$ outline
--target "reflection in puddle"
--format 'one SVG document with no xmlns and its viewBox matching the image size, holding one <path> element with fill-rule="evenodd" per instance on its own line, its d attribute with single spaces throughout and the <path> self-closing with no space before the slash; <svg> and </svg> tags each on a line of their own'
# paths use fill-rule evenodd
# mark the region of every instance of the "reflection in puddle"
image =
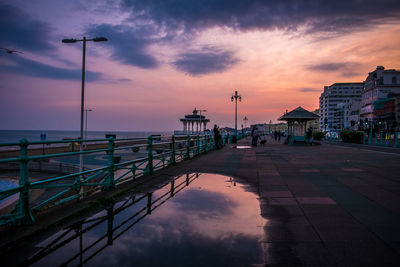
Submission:
<svg viewBox="0 0 400 267">
<path fill-rule="evenodd" d="M 244 145 L 242 146 L 234 146 L 231 148 L 244 149 L 248 149 L 253 147 Z"/>
<path fill-rule="evenodd" d="M 260 215 L 260 207 L 256 195 L 246 191 L 243 185 L 229 177 L 212 174 L 187 174 L 177 178 L 155 191 L 132 196 L 86 219 L 68 227 L 35 245 L 35 251 L 23 264 L 36 266 L 51 265 L 58 265 L 129 266 L 242 266 L 263 263 L 262 250 L 259 241 L 263 238 L 265 221 Z"/>
</svg>

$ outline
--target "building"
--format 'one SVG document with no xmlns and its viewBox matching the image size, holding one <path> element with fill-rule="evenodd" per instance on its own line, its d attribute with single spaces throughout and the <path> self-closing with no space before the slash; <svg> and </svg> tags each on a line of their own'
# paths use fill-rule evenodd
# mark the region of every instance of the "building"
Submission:
<svg viewBox="0 0 400 267">
<path fill-rule="evenodd" d="M 364 83 L 365 83 L 362 93 L 362 100 L 360 114 L 360 119 L 362 123 L 370 126 L 382 128 L 385 130 L 392 130 L 398 128 L 399 121 L 396 115 L 396 100 L 400 94 L 400 71 L 392 69 L 385 70 L 384 66 L 377 66 L 376 70 L 369 73 Z"/>
<path fill-rule="evenodd" d="M 361 107 L 361 100 L 355 100 L 355 99 L 348 103 L 348 104 L 346 108 L 345 125 L 345 129 L 356 130 L 360 129 L 359 128 L 360 115 L 359 117 L 359 115 Z"/>
<path fill-rule="evenodd" d="M 353 83 L 335 83 L 329 86 L 324 86 L 324 91 L 321 95 L 319 101 L 319 110 L 320 116 L 319 129 L 322 131 L 340 131 L 346 128 L 346 115 L 348 115 L 349 109 L 349 103 L 353 101 L 361 101 L 361 94 L 365 83 L 357 82 Z"/>
</svg>

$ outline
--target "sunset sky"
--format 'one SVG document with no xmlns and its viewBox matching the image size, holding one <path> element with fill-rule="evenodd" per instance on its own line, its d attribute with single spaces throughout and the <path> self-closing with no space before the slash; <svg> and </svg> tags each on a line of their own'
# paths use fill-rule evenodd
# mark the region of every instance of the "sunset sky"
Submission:
<svg viewBox="0 0 400 267">
<path fill-rule="evenodd" d="M 211 121 L 211 125 L 234 126 L 234 105 L 229 98 L 236 89 L 243 97 L 238 106 L 238 124 L 242 125 L 244 116 L 249 118 L 248 123 L 276 122 L 282 112 L 301 106 L 309 110 L 318 109 L 318 98 L 324 86 L 339 82 L 363 82 L 370 71 L 381 65 L 388 69 L 400 69 L 400 0 L 338 0 L 334 1 L 234 0 L 104 0 L 94 1 L 72 0 L 67 1 L 49 0 L 0 0 L 0 47 L 24 52 L 10 54 L 0 49 L 0 129 L 67 130 L 79 130 L 81 81 L 82 43 L 62 44 L 61 39 L 104 36 L 110 41 L 101 43 L 88 42 L 87 47 L 85 106 L 93 111 L 89 113 L 88 130 L 124 131 L 165 130 L 182 129 L 179 119 L 196 108 L 208 110 L 205 114 Z"/>
</svg>

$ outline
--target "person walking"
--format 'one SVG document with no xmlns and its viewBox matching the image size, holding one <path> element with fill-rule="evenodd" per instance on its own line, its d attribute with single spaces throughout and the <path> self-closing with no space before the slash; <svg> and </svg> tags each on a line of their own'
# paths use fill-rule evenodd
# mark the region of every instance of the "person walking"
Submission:
<svg viewBox="0 0 400 267">
<path fill-rule="evenodd" d="M 251 134 L 252 138 L 252 146 L 257 146 L 258 138 L 259 138 L 259 134 L 257 126 L 255 126 L 252 130 Z"/>
</svg>

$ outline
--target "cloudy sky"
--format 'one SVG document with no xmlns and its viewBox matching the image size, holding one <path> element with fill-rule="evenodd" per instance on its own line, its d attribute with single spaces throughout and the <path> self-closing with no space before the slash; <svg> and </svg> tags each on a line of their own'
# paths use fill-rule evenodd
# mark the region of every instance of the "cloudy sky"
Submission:
<svg viewBox="0 0 400 267">
<path fill-rule="evenodd" d="M 0 47 L 24 52 L 8 54 L 4 49 L 0 50 L 0 129 L 79 130 L 81 78 L 82 43 L 62 44 L 61 39 L 103 36 L 109 38 L 108 42 L 99 43 L 87 42 L 86 83 L 85 107 L 94 110 L 89 113 L 88 130 L 119 130 L 128 131 L 181 129 L 179 118 L 196 108 L 208 110 L 205 115 L 214 123 L 224 126 L 234 126 L 234 105 L 229 98 L 236 89 L 243 96 L 238 111 L 239 126 L 248 116 L 250 123 L 275 121 L 286 109 L 290 110 L 300 106 L 310 110 L 318 109 L 318 98 L 324 86 L 337 82 L 360 82 L 379 65 L 400 70 L 400 1 L 396 0 L 293 0 L 289 1 L 275 0 L 104 0 L 93 1 L 73 0 L 68 1 L 52 0 L 0 0 Z"/>
</svg>

